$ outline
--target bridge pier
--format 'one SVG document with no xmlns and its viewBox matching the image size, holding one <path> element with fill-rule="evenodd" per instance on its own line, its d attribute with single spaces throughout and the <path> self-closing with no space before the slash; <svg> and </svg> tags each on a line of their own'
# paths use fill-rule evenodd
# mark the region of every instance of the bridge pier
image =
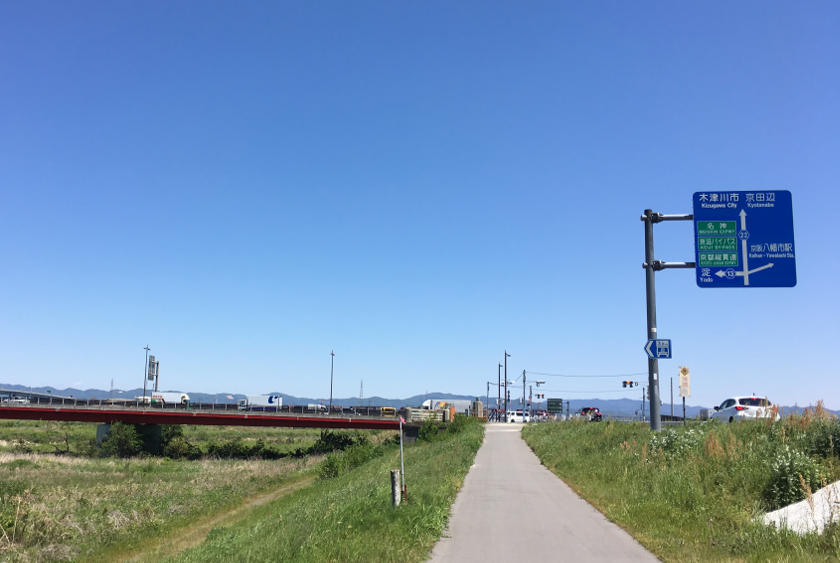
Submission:
<svg viewBox="0 0 840 563">
<path fill-rule="evenodd" d="M 107 437 L 110 432 L 111 427 L 111 423 L 106 423 L 97 425 L 96 434 L 96 445 L 101 447 L 101 444 Z"/>
</svg>

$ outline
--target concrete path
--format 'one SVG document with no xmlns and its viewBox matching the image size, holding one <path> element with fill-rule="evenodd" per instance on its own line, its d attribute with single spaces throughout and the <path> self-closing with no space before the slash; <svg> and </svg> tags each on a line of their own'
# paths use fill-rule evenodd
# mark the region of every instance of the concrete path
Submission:
<svg viewBox="0 0 840 563">
<path fill-rule="evenodd" d="M 657 561 L 656 557 L 645 549 L 628 534 L 575 494 L 569 487 L 542 465 L 520 436 L 522 424 L 496 424 L 486 425 L 485 440 L 455 502 L 448 530 L 434 548 L 430 559 L 435 562 L 461 562 L 465 561 L 514 563 L 518 561 Z"/>
</svg>

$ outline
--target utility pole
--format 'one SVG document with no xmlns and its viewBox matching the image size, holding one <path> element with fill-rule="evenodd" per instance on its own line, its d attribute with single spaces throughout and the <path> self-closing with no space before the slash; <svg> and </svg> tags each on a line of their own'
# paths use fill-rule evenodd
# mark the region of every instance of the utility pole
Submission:
<svg viewBox="0 0 840 563">
<path fill-rule="evenodd" d="M 504 366 L 505 388 L 505 411 L 504 420 L 506 424 L 508 421 L 508 411 L 509 393 L 507 389 L 508 382 L 507 373 L 507 358 L 511 356 L 504 350 Z"/>
<path fill-rule="evenodd" d="M 334 356 L 335 356 L 334 351 L 331 350 L 331 369 L 330 388 L 330 392 L 329 407 L 328 414 L 332 414 L 332 406 L 333 384 L 333 378 Z"/>
<path fill-rule="evenodd" d="M 523 423 L 525 420 L 526 404 L 526 372 L 524 369 L 522 373 L 523 383 L 522 408 L 523 412 Z"/>
<path fill-rule="evenodd" d="M 148 355 L 151 348 L 147 345 L 143 348 L 146 352 L 144 366 L 143 380 L 144 382 L 143 401 L 145 406 L 146 391 L 147 387 L 147 377 L 148 359 Z"/>
<path fill-rule="evenodd" d="M 528 400 L 529 412 L 529 421 L 531 421 L 533 416 L 532 400 L 533 398 L 533 385 L 529 386 L 529 396 Z"/>
<path fill-rule="evenodd" d="M 502 419 L 498 415 L 498 411 L 500 407 L 501 403 L 501 375 L 502 363 L 498 363 L 498 376 L 497 395 L 497 399 L 496 408 L 497 416 L 496 420 L 499 421 Z"/>
<path fill-rule="evenodd" d="M 673 392 L 673 378 L 671 375 L 670 379 L 670 383 L 671 411 L 671 416 L 673 419 L 674 413 Z"/>
</svg>

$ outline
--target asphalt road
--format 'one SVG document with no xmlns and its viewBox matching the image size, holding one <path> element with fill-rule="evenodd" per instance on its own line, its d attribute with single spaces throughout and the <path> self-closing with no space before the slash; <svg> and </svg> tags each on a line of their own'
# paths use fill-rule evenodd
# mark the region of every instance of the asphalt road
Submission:
<svg viewBox="0 0 840 563">
<path fill-rule="evenodd" d="M 610 522 L 599 512 L 578 496 L 563 482 L 543 466 L 521 438 L 521 424 L 487 424 L 484 442 L 455 502 L 448 530 L 434 548 L 430 560 L 436 562 L 475 561 L 481 562 L 556 561 L 657 561 L 656 557 L 645 549 L 621 528 Z"/>
</svg>

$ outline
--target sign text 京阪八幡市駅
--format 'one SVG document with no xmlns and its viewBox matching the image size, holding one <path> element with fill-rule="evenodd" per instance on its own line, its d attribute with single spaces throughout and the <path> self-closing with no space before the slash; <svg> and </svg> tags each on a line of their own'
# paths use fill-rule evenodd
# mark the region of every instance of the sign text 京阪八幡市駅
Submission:
<svg viewBox="0 0 840 563">
<path fill-rule="evenodd" d="M 718 191 L 694 192 L 693 207 L 695 233 L 696 281 L 699 287 L 792 287 L 796 285 L 795 253 L 791 193 L 786 190 L 753 190 L 749 191 Z"/>
</svg>

